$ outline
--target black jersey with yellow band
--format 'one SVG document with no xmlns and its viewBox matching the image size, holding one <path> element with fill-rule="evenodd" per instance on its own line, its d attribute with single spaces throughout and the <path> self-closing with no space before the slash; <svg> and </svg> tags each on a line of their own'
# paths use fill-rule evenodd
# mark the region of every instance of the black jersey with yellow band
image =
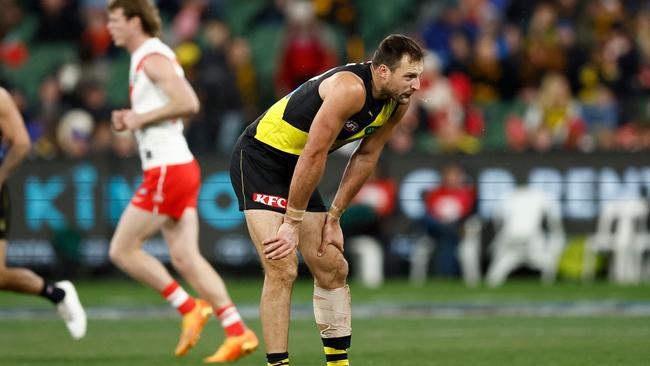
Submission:
<svg viewBox="0 0 650 366">
<path fill-rule="evenodd" d="M 397 104 L 393 99 L 375 100 L 372 96 L 372 77 L 369 62 L 363 63 L 350 64 L 332 69 L 309 80 L 286 96 L 279 100 L 246 129 L 246 134 L 280 151 L 294 155 L 300 155 L 306 143 L 309 130 L 317 112 L 321 106 L 323 101 L 318 93 L 319 86 L 324 80 L 339 72 L 348 71 L 353 73 L 362 79 L 366 90 L 366 98 L 363 108 L 346 122 L 330 148 L 330 153 L 346 144 L 363 138 L 371 134 L 384 125 L 395 112 Z"/>
</svg>

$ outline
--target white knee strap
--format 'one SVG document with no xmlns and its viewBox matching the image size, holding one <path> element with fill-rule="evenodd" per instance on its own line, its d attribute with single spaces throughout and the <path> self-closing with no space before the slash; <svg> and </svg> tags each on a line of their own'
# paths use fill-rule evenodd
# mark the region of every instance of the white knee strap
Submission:
<svg viewBox="0 0 650 366">
<path fill-rule="evenodd" d="M 323 289 L 315 285 L 313 299 L 314 313 L 316 322 L 319 327 L 322 338 L 337 338 L 351 335 L 351 300 L 349 288 L 347 285 L 343 287 L 331 290 Z"/>
</svg>

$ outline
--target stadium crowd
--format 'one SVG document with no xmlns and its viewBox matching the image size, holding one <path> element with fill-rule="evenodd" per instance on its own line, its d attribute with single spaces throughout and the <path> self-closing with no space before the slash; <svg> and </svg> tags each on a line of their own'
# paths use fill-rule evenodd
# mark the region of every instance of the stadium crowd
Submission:
<svg viewBox="0 0 650 366">
<path fill-rule="evenodd" d="M 307 79 L 341 63 L 368 60 L 367 50 L 373 49 L 371 34 L 363 25 L 376 18 L 376 33 L 398 31 L 417 37 L 429 50 L 418 98 L 388 146 L 394 154 L 454 152 L 473 153 L 484 151 L 636 151 L 650 148 L 650 4 L 646 1 L 598 0 L 477 0 L 435 1 L 405 0 L 374 7 L 399 7 L 385 22 L 367 11 L 366 1 L 286 0 L 246 2 L 248 6 L 225 0 L 158 0 L 166 28 L 161 38 L 173 46 L 202 102 L 202 111 L 187 128 L 187 138 L 194 153 L 228 156 L 237 135 L 275 98 L 283 95 Z M 126 79 L 129 57 L 112 46 L 106 27 L 105 0 L 0 0 L 0 80 L 11 92 L 25 118 L 35 145 L 33 155 L 46 158 L 62 155 L 78 158 L 93 153 L 109 153 L 121 156 L 135 155 L 133 137 L 110 130 L 110 110 L 128 105 Z"/>
</svg>

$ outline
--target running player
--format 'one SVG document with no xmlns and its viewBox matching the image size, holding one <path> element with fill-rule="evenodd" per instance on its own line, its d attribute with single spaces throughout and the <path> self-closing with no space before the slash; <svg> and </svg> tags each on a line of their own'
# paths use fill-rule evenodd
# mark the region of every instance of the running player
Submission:
<svg viewBox="0 0 650 366">
<path fill-rule="evenodd" d="M 198 245 L 198 220 L 196 207 L 200 184 L 200 171 L 183 135 L 183 118 L 195 114 L 199 108 L 197 96 L 185 78 L 172 50 L 157 38 L 161 23 L 157 9 L 151 0 L 112 0 L 108 4 L 109 17 L 108 28 L 115 44 L 126 49 L 131 55 L 129 91 L 132 109 L 113 111 L 112 124 L 116 130 L 132 130 L 136 137 L 145 178 L 122 215 L 112 239 L 109 255 L 112 261 L 127 274 L 159 292 L 183 316 L 181 337 L 175 351 L 177 357 L 185 355 L 196 343 L 204 326 L 213 312 L 218 317 L 226 333 L 226 340 L 217 351 L 204 361 L 217 363 L 236 360 L 258 348 L 258 341 L 253 331 L 247 328 L 232 302 L 222 279 L 200 253 Z M 161 230 L 168 245 L 173 266 L 203 299 L 194 299 L 176 282 L 161 262 L 141 249 L 144 241 Z"/>
<path fill-rule="evenodd" d="M 63 318 L 70 333 L 74 339 L 80 339 L 85 336 L 87 323 L 86 314 L 81 304 L 74 285 L 68 281 L 63 281 L 51 283 L 27 268 L 15 268 L 7 267 L 5 262 L 6 258 L 7 239 L 10 223 L 10 198 L 6 182 L 10 175 L 21 163 L 29 151 L 31 143 L 21 115 L 8 92 L 0 87 L 0 141 L 8 144 L 9 148 L 5 156 L 0 149 L 0 289 L 41 296 L 46 298 L 56 305 L 58 313 Z"/>
</svg>

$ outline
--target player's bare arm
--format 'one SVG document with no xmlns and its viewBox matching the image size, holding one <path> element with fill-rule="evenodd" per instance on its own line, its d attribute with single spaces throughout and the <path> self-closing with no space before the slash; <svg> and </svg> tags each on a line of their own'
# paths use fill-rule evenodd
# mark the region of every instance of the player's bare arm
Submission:
<svg viewBox="0 0 650 366">
<path fill-rule="evenodd" d="M 199 111 L 200 105 L 198 98 L 186 79 L 177 74 L 171 61 L 163 55 L 153 54 L 145 59 L 143 65 L 143 69 L 148 78 L 164 91 L 169 98 L 169 102 L 162 107 L 145 113 L 139 114 L 131 110 L 124 111 L 122 118 L 124 125 L 129 129 L 136 129 L 146 125 L 159 122 L 165 120 L 188 117 L 194 115 Z"/>
<path fill-rule="evenodd" d="M 0 129 L 3 139 L 2 143 L 7 143 L 10 147 L 0 167 L 0 186 L 20 164 L 24 160 L 30 149 L 31 143 L 21 115 L 8 92 L 4 89 L 0 88 Z"/>
<path fill-rule="evenodd" d="M 365 89 L 361 80 L 354 74 L 346 72 L 334 75 L 321 84 L 319 90 L 323 103 L 315 117 L 309 132 L 305 147 L 298 160 L 290 188 L 288 200 L 288 206 L 304 210 L 311 195 L 320 181 L 325 168 L 325 163 L 330 149 L 336 137 L 340 132 L 345 122 L 353 115 L 360 111 L 365 102 Z"/>
<path fill-rule="evenodd" d="M 303 211 L 307 206 L 309 198 L 315 189 L 323 174 L 328 153 L 336 137 L 349 117 L 361 110 L 365 101 L 365 89 L 361 80 L 354 74 L 347 72 L 342 72 L 332 76 L 320 85 L 319 90 L 323 102 L 311 126 L 306 144 L 297 162 L 289 192 L 287 207 L 288 213 L 292 210 Z M 279 229 L 276 237 L 264 241 L 265 248 L 264 252 L 268 259 L 281 259 L 293 252 L 297 246 L 300 220 L 295 220 L 289 215 L 285 215 L 285 220 Z"/>
<path fill-rule="evenodd" d="M 339 221 L 340 215 L 347 207 L 352 199 L 359 191 L 376 166 L 384 146 L 392 135 L 395 128 L 405 113 L 408 108 L 408 104 L 404 105 L 399 105 L 393 116 L 379 129 L 373 134 L 363 139 L 361 143 L 351 157 L 345 170 L 340 184 L 332 203 L 332 209 L 339 211 L 332 214 L 328 214 L 323 229 L 322 241 L 317 254 L 321 256 L 327 245 L 333 245 L 342 252 L 344 251 L 343 235 L 341 230 Z"/>
<path fill-rule="evenodd" d="M 333 205 L 340 209 L 345 209 L 353 198 L 358 192 L 374 169 L 378 161 L 384 147 L 392 135 L 396 127 L 408 108 L 408 105 L 399 105 L 393 116 L 379 129 L 373 134 L 363 139 L 358 147 L 352 155 L 344 172 L 343 177 L 333 201 Z"/>
</svg>

